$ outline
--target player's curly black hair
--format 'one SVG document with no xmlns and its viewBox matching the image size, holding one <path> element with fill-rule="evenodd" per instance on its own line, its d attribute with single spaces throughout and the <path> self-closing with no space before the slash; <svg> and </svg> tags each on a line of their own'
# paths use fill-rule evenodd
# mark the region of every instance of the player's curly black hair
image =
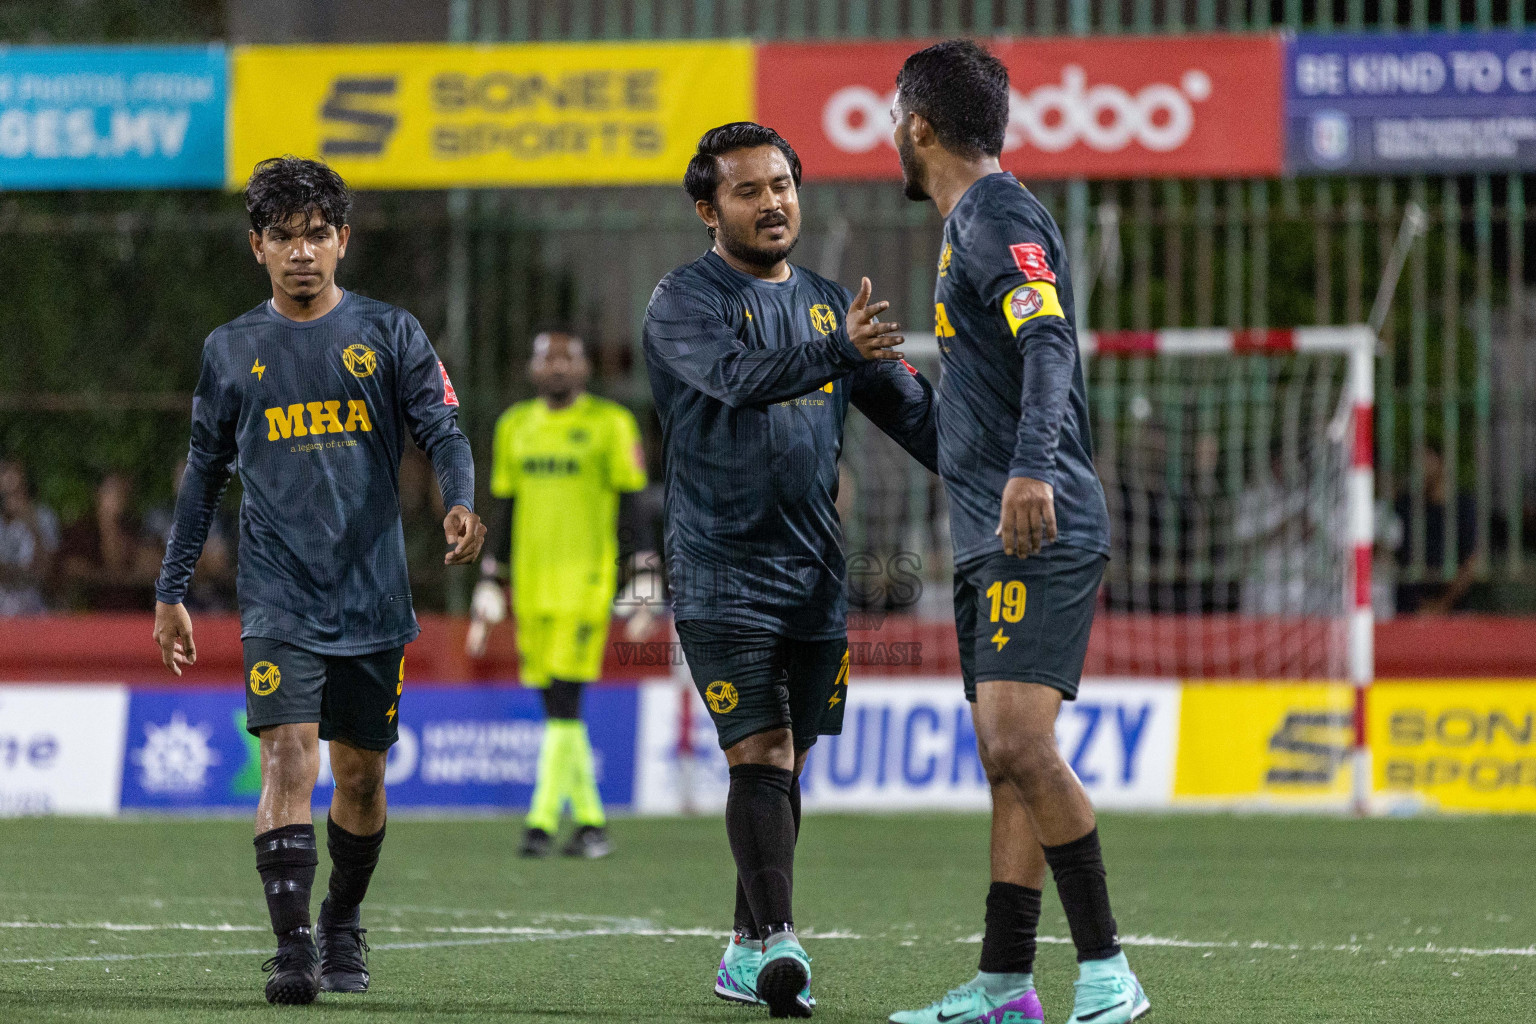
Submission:
<svg viewBox="0 0 1536 1024">
<path fill-rule="evenodd" d="M 964 38 L 942 41 L 908 56 L 897 76 L 898 95 L 905 111 L 923 116 L 932 125 L 939 143 L 954 154 L 971 159 L 1001 155 L 1009 114 L 1009 76 L 1004 63 L 976 42 Z"/>
<path fill-rule="evenodd" d="M 326 223 L 339 228 L 346 224 L 352 201 L 351 193 L 338 173 L 322 162 L 287 155 L 263 160 L 257 164 L 248 181 L 244 194 L 251 227 L 260 236 L 268 226 L 286 223 L 298 214 L 309 215 L 319 210 Z"/>
<path fill-rule="evenodd" d="M 720 182 L 718 157 L 737 150 L 769 145 L 777 147 L 786 157 L 794 184 L 798 187 L 802 179 L 802 168 L 800 159 L 791 145 L 773 129 L 750 121 L 740 121 L 719 126 L 708 131 L 702 136 L 685 172 L 683 184 L 686 192 L 696 201 L 713 202 Z"/>
</svg>

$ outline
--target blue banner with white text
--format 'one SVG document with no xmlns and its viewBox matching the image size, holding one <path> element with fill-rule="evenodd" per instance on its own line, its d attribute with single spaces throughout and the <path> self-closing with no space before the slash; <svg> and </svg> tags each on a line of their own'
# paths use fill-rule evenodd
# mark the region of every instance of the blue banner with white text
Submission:
<svg viewBox="0 0 1536 1024">
<path fill-rule="evenodd" d="M 542 702 L 539 692 L 514 686 L 407 688 L 401 700 L 400 739 L 388 754 L 385 782 L 391 808 L 484 808 L 513 811 L 527 807 L 532 794 L 543 730 Z M 129 701 L 121 802 L 124 810 L 204 810 L 254 808 L 260 789 L 259 742 L 245 730 L 244 692 L 232 686 L 226 689 L 132 689 Z M 601 798 L 615 809 L 633 804 L 637 697 L 633 686 L 592 686 L 584 696 L 583 718 L 588 724 Z M 322 764 L 314 802 L 328 804 L 332 786 L 327 745 L 321 744 Z"/>
<path fill-rule="evenodd" d="M 221 188 L 224 182 L 227 64 L 223 46 L 142 47 L 0 47 L 0 189 L 17 190 L 180 188 Z"/>
<path fill-rule="evenodd" d="M 1335 34 L 1293 36 L 1286 50 L 1286 144 L 1288 169 L 1295 174 L 1384 173 L 1456 173 L 1536 169 L 1536 32 L 1502 31 L 1374 35 Z"/>
</svg>

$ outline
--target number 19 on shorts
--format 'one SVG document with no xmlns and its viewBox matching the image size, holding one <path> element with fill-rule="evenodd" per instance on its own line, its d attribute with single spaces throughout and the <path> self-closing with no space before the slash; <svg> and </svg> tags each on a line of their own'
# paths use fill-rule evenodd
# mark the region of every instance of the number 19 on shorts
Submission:
<svg viewBox="0 0 1536 1024">
<path fill-rule="evenodd" d="M 990 621 L 995 623 L 1001 621 L 1016 623 L 1022 619 L 1025 611 L 1027 593 L 1025 584 L 1017 580 L 994 581 L 985 592 L 990 601 Z"/>
</svg>

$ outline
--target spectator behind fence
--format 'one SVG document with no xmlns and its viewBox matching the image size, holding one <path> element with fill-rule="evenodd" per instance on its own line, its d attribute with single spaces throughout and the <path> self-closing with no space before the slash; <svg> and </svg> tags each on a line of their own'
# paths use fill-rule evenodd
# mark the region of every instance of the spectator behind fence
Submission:
<svg viewBox="0 0 1536 1024">
<path fill-rule="evenodd" d="M 1400 582 L 1397 591 L 1397 608 L 1400 613 L 1429 615 L 1465 609 L 1467 595 L 1474 582 L 1474 565 L 1477 536 L 1476 507 L 1472 495 L 1463 489 L 1453 497 L 1448 494 L 1443 453 L 1433 446 L 1422 448 L 1424 475 L 1423 516 L 1425 569 L 1424 578 L 1415 582 Z M 1397 500 L 1396 512 L 1402 527 L 1397 552 L 1400 580 L 1409 578 L 1413 559 L 1414 503 L 1410 494 L 1404 493 Z M 1448 514 L 1454 516 L 1456 570 L 1449 579 L 1445 579 L 1446 531 Z"/>
<path fill-rule="evenodd" d="M 236 607 L 234 553 L 238 531 L 230 516 L 221 508 L 215 514 L 185 602 L 189 610 L 205 612 L 233 612 Z M 176 463 L 172 477 L 173 493 L 171 503 L 153 509 L 146 514 L 144 521 L 144 541 L 159 551 L 164 551 L 174 520 L 174 497 L 180 493 L 187 461 L 181 457 Z"/>
<path fill-rule="evenodd" d="M 46 610 L 44 598 L 54 559 L 60 544 L 60 527 L 56 516 L 50 508 L 33 497 L 25 469 L 18 460 L 0 460 L 0 617 L 40 614 Z"/>
<path fill-rule="evenodd" d="M 132 484 L 126 476 L 113 472 L 105 476 L 96 489 L 94 510 L 64 531 L 62 544 L 64 581 L 70 607 L 95 611 L 140 611 L 153 602 L 153 586 L 161 553 L 147 541 L 142 525 L 132 511 Z"/>
</svg>

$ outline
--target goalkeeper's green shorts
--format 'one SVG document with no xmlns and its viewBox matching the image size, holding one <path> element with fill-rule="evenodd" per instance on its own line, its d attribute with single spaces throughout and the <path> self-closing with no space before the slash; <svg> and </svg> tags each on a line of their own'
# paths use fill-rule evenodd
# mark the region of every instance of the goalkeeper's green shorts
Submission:
<svg viewBox="0 0 1536 1024">
<path fill-rule="evenodd" d="M 595 681 L 600 677 L 609 621 L 578 614 L 556 613 L 518 616 L 516 623 L 520 679 L 524 686 L 544 688 L 553 680 L 582 683 Z"/>
</svg>

